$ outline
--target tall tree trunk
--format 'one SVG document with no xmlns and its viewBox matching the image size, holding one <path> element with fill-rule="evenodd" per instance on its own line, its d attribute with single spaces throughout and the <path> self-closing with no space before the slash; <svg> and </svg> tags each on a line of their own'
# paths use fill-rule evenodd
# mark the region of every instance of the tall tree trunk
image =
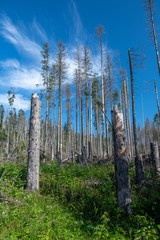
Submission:
<svg viewBox="0 0 160 240">
<path fill-rule="evenodd" d="M 129 58 L 130 70 L 131 86 L 132 102 L 132 109 L 133 125 L 134 140 L 135 150 L 135 162 L 136 174 L 136 178 L 137 184 L 142 184 L 142 182 L 144 179 L 144 174 L 143 170 L 142 161 L 139 156 L 137 142 L 137 137 L 136 126 L 135 109 L 134 91 L 133 79 L 132 62 L 130 49 L 128 50 Z"/>
<path fill-rule="evenodd" d="M 93 139 L 92 126 L 93 122 L 92 124 L 92 81 L 91 79 L 90 90 L 90 157 L 89 155 L 90 159 L 91 161 L 93 157 Z"/>
<path fill-rule="evenodd" d="M 76 80 L 75 78 L 76 84 L 76 151 L 78 151 L 78 78 L 77 69 L 76 71 Z"/>
<path fill-rule="evenodd" d="M 98 25 L 100 26 L 96 28 L 97 36 L 99 38 L 100 42 L 101 59 L 101 73 L 102 89 L 102 107 L 103 111 L 102 116 L 102 145 L 103 157 L 104 159 L 105 147 L 105 143 L 104 138 L 105 140 L 104 125 L 104 81 L 103 66 L 103 55 L 102 42 L 102 38 L 104 34 L 104 30 L 102 25 Z M 101 129 L 100 131 L 100 136 L 101 134 Z"/>
<path fill-rule="evenodd" d="M 27 171 L 27 181 L 26 188 L 34 191 L 37 190 L 39 190 L 39 169 L 40 149 L 40 133 L 41 113 L 41 103 L 36 93 L 34 94 L 32 94 L 31 107 L 30 127 L 29 140 L 28 162 Z"/>
<path fill-rule="evenodd" d="M 128 110 L 129 112 L 127 101 L 127 91 L 126 80 L 124 77 L 124 84 L 123 82 L 124 88 L 124 101 L 125 117 L 126 130 L 127 134 L 127 143 L 128 153 L 131 158 L 131 144 L 130 140 L 129 127 Z"/>
<path fill-rule="evenodd" d="M 157 106 L 159 115 L 160 117 L 160 110 L 159 105 L 158 94 L 157 89 L 156 80 L 154 78 L 154 83 L 156 96 Z"/>
<path fill-rule="evenodd" d="M 123 116 L 122 112 L 117 110 L 117 106 L 116 105 L 112 111 L 111 109 L 112 123 L 112 128 L 113 136 L 114 148 L 115 168 L 116 181 L 117 191 L 117 198 L 118 206 L 123 209 L 129 212 L 131 211 L 130 205 L 131 201 L 131 196 L 129 178 L 128 166 L 128 162 L 126 152 L 126 148 L 124 138 L 125 140 L 125 133 L 123 121 Z"/>
<path fill-rule="evenodd" d="M 102 38 L 100 42 L 101 56 L 101 72 L 102 88 L 102 107 L 103 111 L 102 116 L 102 143 L 103 157 L 104 159 L 105 147 L 105 142 L 104 138 L 105 140 L 104 125 L 104 81 L 103 66 L 103 57 L 102 42 Z"/>
<path fill-rule="evenodd" d="M 158 45 L 157 40 L 155 27 L 154 23 L 153 14 L 152 10 L 153 8 L 152 0 L 148 0 L 148 4 L 150 13 L 150 19 L 151 23 L 150 21 L 152 28 L 152 33 L 154 38 L 155 50 L 156 50 L 157 62 L 159 74 L 160 76 L 160 62 L 158 49 Z"/>
</svg>

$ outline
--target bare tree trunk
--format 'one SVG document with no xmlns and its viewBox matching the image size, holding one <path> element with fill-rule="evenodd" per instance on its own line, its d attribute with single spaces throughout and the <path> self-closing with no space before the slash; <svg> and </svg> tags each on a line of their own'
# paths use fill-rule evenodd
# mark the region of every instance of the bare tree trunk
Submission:
<svg viewBox="0 0 160 240">
<path fill-rule="evenodd" d="M 8 116 L 8 126 L 7 139 L 7 160 L 9 160 L 10 156 L 10 116 Z"/>
<path fill-rule="evenodd" d="M 115 168 L 116 183 L 117 189 L 117 198 L 118 206 L 123 209 L 129 212 L 131 211 L 130 205 L 131 201 L 131 196 L 129 178 L 128 166 L 128 162 L 126 154 L 125 137 L 125 133 L 123 121 L 123 116 L 122 111 L 118 111 L 116 105 L 112 111 L 111 109 L 112 123 L 112 128 L 113 136 L 114 148 Z"/>
<path fill-rule="evenodd" d="M 109 155 L 109 139 L 108 126 L 108 122 L 106 118 L 105 118 L 106 132 L 106 148 L 107 158 Z M 105 113 L 107 116 L 107 107 L 105 107 Z"/>
<path fill-rule="evenodd" d="M 92 83 L 91 81 L 90 90 L 90 152 L 89 150 L 90 154 L 89 153 L 90 156 L 89 157 L 91 161 L 93 157 L 93 140 L 92 125 L 92 93 L 91 95 L 92 87 Z"/>
<path fill-rule="evenodd" d="M 45 156 L 48 156 L 49 152 L 49 130 L 48 132 L 49 124 L 49 102 L 48 97 L 48 93 L 47 91 L 46 104 L 46 113 L 45 128 L 45 146 L 44 148 L 45 152 L 44 150 Z M 48 88 L 48 80 L 47 82 L 47 90 Z"/>
<path fill-rule="evenodd" d="M 159 154 L 158 143 L 156 142 L 151 142 L 150 146 L 151 150 L 152 165 L 155 173 L 156 174 L 158 170 L 159 164 Z"/>
<path fill-rule="evenodd" d="M 76 81 L 75 79 L 76 83 L 76 151 L 78 151 L 78 78 L 77 69 L 76 71 Z"/>
<path fill-rule="evenodd" d="M 103 159 L 104 157 L 105 147 L 105 143 L 104 138 L 105 140 L 104 125 L 104 81 L 103 66 L 103 53 L 102 42 L 102 38 L 104 34 L 104 30 L 102 25 L 99 25 L 96 29 L 97 37 L 99 38 L 100 42 L 101 59 L 101 73 L 102 89 L 102 110 L 103 108 L 102 117 L 102 143 Z M 101 136 L 101 128 L 100 130 L 100 138 Z M 101 146 L 100 147 L 101 149 Z M 100 154 L 101 156 L 101 153 Z"/>
<path fill-rule="evenodd" d="M 103 151 L 102 146 L 103 136 L 102 135 L 103 133 L 101 131 L 101 112 L 98 106 L 98 117 L 99 123 L 98 121 L 99 133 L 99 155 L 101 159 L 102 157 L 102 152 L 103 154 L 102 149 Z"/>
<path fill-rule="evenodd" d="M 129 123 L 128 114 L 129 110 L 127 104 L 127 95 L 126 86 L 126 82 L 124 78 L 124 100 L 125 114 L 126 129 L 127 135 L 127 141 L 128 153 L 131 158 L 131 145 L 129 131 L 129 126 L 128 121 Z"/>
<path fill-rule="evenodd" d="M 104 160 L 105 145 L 105 140 L 104 125 L 104 81 L 103 66 L 103 57 L 102 44 L 102 40 L 100 41 L 101 55 L 101 71 L 102 87 L 102 106 L 103 110 L 102 117 L 102 144 L 103 158 Z"/>
<path fill-rule="evenodd" d="M 135 109 L 134 91 L 133 79 L 132 62 L 131 56 L 130 49 L 128 51 L 129 57 L 130 69 L 131 85 L 132 101 L 132 107 L 133 123 L 133 129 L 134 137 L 135 153 L 135 162 L 136 174 L 136 178 L 137 184 L 142 184 L 142 182 L 144 179 L 144 174 L 143 170 L 142 161 L 139 156 L 137 142 L 137 137 L 136 126 Z"/>
<path fill-rule="evenodd" d="M 154 40 L 155 48 L 156 52 L 157 60 L 159 75 L 160 75 L 160 62 L 159 58 L 158 45 L 157 40 L 155 27 L 154 23 L 153 14 L 152 10 L 153 8 L 152 0 L 148 0 L 148 4 L 150 13 L 150 23 L 152 27 L 152 32 Z"/>
<path fill-rule="evenodd" d="M 56 144 L 55 139 L 55 129 L 56 131 L 55 123 L 56 125 L 55 120 L 55 86 L 54 88 L 54 94 L 53 99 L 54 97 L 53 108 L 53 129 L 52 144 L 53 147 L 52 152 L 52 160 L 55 156 L 55 148 Z"/>
<path fill-rule="evenodd" d="M 41 113 L 41 103 L 36 93 L 34 94 L 32 94 L 31 107 L 30 127 L 29 140 L 28 162 L 27 173 L 27 183 L 26 188 L 34 191 L 35 190 L 39 190 L 39 169 L 40 149 L 40 133 Z"/>
<path fill-rule="evenodd" d="M 159 103 L 157 89 L 156 80 L 154 78 L 154 83 L 156 96 L 157 106 L 159 115 L 160 117 L 160 112 Z"/>
</svg>

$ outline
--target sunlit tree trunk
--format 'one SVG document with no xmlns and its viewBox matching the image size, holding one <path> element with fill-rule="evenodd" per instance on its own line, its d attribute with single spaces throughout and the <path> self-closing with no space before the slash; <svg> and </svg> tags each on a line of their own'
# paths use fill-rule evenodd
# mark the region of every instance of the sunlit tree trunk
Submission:
<svg viewBox="0 0 160 240">
<path fill-rule="evenodd" d="M 29 142 L 28 158 L 27 173 L 27 179 L 26 188 L 32 190 L 32 191 L 39 190 L 39 169 L 40 149 L 40 133 L 41 113 L 41 103 L 37 95 L 38 94 L 32 94 L 31 107 L 30 127 Z"/>
</svg>

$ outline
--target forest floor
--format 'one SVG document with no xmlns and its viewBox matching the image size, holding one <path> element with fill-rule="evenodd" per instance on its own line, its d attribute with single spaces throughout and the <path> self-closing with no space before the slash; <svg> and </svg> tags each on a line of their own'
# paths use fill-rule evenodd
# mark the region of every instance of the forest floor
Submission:
<svg viewBox="0 0 160 240">
<path fill-rule="evenodd" d="M 40 169 L 40 193 L 34 193 L 24 190 L 26 182 L 27 162 L 18 164 L 13 162 L 1 163 L 0 170 L 0 239 L 28 239 L 32 240 L 41 239 L 48 240 L 52 239 L 75 240 L 92 240 L 96 239 L 103 240 L 150 239 L 160 239 L 160 176 L 153 177 L 151 171 L 146 172 L 146 181 L 143 187 L 138 187 L 135 183 L 135 175 L 133 165 L 130 166 L 130 173 L 132 197 L 132 206 L 133 212 L 130 216 L 117 207 L 115 189 L 114 167 L 112 163 L 97 165 L 80 166 L 79 164 L 71 164 L 59 165 L 52 161 L 51 164 L 41 164 Z"/>
</svg>

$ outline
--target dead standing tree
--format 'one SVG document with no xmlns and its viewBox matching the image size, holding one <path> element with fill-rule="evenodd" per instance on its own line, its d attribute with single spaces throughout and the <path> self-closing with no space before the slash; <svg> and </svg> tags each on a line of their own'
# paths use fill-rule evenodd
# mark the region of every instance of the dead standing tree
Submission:
<svg viewBox="0 0 160 240">
<path fill-rule="evenodd" d="M 40 149 L 40 133 L 41 113 L 41 102 L 39 99 L 39 98 L 36 93 L 34 94 L 32 94 L 31 107 L 30 127 L 29 138 L 29 145 L 28 156 L 27 175 L 27 183 L 26 188 L 34 191 L 37 190 L 39 190 L 39 169 Z"/>
<path fill-rule="evenodd" d="M 150 34 L 152 39 L 153 39 L 155 47 L 156 52 L 157 60 L 159 75 L 160 75 L 160 62 L 159 55 L 158 46 L 156 32 L 154 21 L 153 14 L 153 7 L 154 1 L 152 0 L 146 0 L 145 3 L 146 20 L 146 21 L 149 26 L 150 24 Z"/>
<path fill-rule="evenodd" d="M 111 109 L 112 125 L 112 129 L 114 146 L 114 150 L 115 168 L 116 183 L 117 191 L 117 198 L 118 206 L 121 208 L 130 212 L 131 208 L 130 209 L 131 196 L 129 178 L 128 165 L 128 161 L 126 153 L 125 138 L 125 131 L 123 121 L 123 116 L 122 111 L 118 111 L 116 105 L 112 111 Z"/>
<path fill-rule="evenodd" d="M 104 79 L 103 64 L 103 51 L 102 42 L 102 38 L 105 33 L 104 31 L 104 27 L 101 25 L 99 25 L 96 29 L 97 37 L 100 41 L 100 45 L 101 57 L 101 73 L 102 89 L 102 107 L 103 111 L 102 118 L 102 139 L 103 153 L 103 157 L 104 159 L 105 145 L 105 141 L 104 126 Z M 100 134 L 101 132 L 101 127 L 100 129 Z"/>
<path fill-rule="evenodd" d="M 159 117 L 160 115 L 160 110 L 159 105 L 158 94 L 157 89 L 156 80 L 154 79 L 155 92 L 156 96 L 157 105 L 158 111 Z"/>
<path fill-rule="evenodd" d="M 134 91 L 133 74 L 133 65 L 132 60 L 131 51 L 129 48 L 128 52 L 129 58 L 130 71 L 131 87 L 132 103 L 132 109 L 133 125 L 134 142 L 135 148 L 135 164 L 136 174 L 136 178 L 137 184 L 142 184 L 142 182 L 144 179 L 144 174 L 143 170 L 142 161 L 139 156 L 138 150 L 137 139 L 136 121 L 135 114 L 135 104 Z"/>
<path fill-rule="evenodd" d="M 159 156 L 158 143 L 156 142 L 151 142 L 150 144 L 151 152 L 151 156 L 153 169 L 155 174 L 158 172 L 159 164 Z"/>
</svg>

